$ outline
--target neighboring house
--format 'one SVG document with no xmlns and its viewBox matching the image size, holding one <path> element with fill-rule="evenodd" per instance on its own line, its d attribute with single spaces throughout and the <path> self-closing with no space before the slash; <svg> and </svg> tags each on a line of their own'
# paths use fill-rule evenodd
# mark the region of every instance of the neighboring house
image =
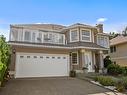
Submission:
<svg viewBox="0 0 127 95">
<path fill-rule="evenodd" d="M 111 60 L 114 62 L 112 63 L 118 64 L 122 66 L 127 66 L 127 36 L 123 37 L 125 36 L 118 36 L 110 40 L 110 51 L 109 56 L 110 54 Z"/>
<path fill-rule="evenodd" d="M 88 72 L 94 72 L 95 65 L 101 71 L 103 67 L 103 55 L 108 51 L 109 47 L 109 37 L 107 34 L 103 33 L 103 25 L 99 24 L 95 26 L 86 25 L 84 24 L 77 23 L 70 26 L 65 26 L 53 24 L 26 24 L 10 25 L 10 38 L 9 43 L 12 47 L 12 52 L 11 65 L 10 67 L 11 71 L 15 71 L 15 76 L 16 78 L 23 77 L 40 77 L 61 76 L 69 76 L 70 69 L 71 70 L 76 70 L 76 72 L 81 72 L 83 67 L 87 67 L 88 68 Z"/>
</svg>

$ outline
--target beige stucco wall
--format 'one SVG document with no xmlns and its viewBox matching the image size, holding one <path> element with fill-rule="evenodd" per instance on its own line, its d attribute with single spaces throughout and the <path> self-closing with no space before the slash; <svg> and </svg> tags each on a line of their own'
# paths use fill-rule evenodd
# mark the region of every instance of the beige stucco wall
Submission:
<svg viewBox="0 0 127 95">
<path fill-rule="evenodd" d="M 112 61 L 113 61 L 117 62 L 115 63 L 120 65 L 124 66 L 122 65 L 127 66 L 127 43 L 122 44 L 116 45 L 116 52 L 110 53 L 110 54 Z"/>
</svg>

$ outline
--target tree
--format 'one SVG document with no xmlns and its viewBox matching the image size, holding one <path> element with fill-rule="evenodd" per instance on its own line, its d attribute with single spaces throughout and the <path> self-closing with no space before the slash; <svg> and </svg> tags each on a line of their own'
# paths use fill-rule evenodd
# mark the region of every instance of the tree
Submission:
<svg viewBox="0 0 127 95">
<path fill-rule="evenodd" d="M 10 46 L 7 44 L 6 39 L 3 35 L 0 35 L 0 62 L 8 66 L 9 64 L 10 56 L 11 52 L 10 51 Z"/>
<path fill-rule="evenodd" d="M 123 36 L 127 36 L 127 25 L 124 30 L 122 32 Z"/>
<path fill-rule="evenodd" d="M 110 59 L 110 56 L 106 56 L 104 59 L 104 67 L 107 68 L 109 64 L 110 65 L 112 63 Z"/>
<path fill-rule="evenodd" d="M 109 38 L 110 40 L 122 34 L 119 33 L 111 32 L 109 34 Z"/>
</svg>

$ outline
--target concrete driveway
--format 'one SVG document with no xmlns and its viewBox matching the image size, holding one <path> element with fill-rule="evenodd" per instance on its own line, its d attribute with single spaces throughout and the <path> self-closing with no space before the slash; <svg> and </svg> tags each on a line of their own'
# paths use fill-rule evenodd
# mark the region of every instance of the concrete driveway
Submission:
<svg viewBox="0 0 127 95">
<path fill-rule="evenodd" d="M 0 89 L 0 95 L 85 95 L 99 93 L 105 92 L 109 92 L 109 90 L 105 89 L 90 83 L 86 81 L 74 78 L 71 78 L 66 77 L 62 78 L 34 78 L 28 79 L 30 78 L 26 79 L 11 79 L 6 85 L 6 86 Z"/>
</svg>

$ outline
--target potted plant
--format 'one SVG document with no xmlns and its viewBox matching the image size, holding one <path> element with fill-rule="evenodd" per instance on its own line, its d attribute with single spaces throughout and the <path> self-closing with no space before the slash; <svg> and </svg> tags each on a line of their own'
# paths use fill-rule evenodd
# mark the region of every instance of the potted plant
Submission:
<svg viewBox="0 0 127 95">
<path fill-rule="evenodd" d="M 75 70 L 71 70 L 70 73 L 70 77 L 76 77 L 76 71 Z"/>
<path fill-rule="evenodd" d="M 88 68 L 87 67 L 83 67 L 82 69 L 84 73 L 88 73 Z"/>
</svg>

